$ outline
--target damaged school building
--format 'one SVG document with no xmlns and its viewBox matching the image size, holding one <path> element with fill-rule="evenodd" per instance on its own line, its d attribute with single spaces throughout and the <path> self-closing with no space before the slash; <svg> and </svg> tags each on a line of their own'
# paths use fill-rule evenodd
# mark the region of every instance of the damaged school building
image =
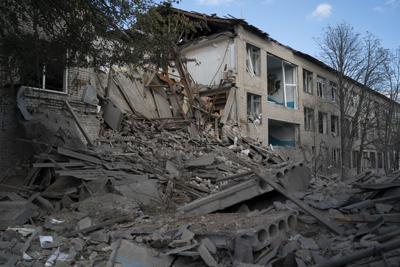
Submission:
<svg viewBox="0 0 400 267">
<path fill-rule="evenodd" d="M 391 173 L 384 173 L 383 153 L 371 146 L 363 154 L 361 173 L 357 174 L 356 152 L 351 158 L 349 177 L 343 179 L 337 173 L 341 164 L 339 114 L 334 71 L 316 59 L 279 43 L 264 32 L 241 19 L 224 18 L 180 10 L 174 10 L 192 19 L 205 22 L 208 29 L 198 31 L 194 39 L 182 44 L 184 63 L 179 62 L 167 72 L 148 67 L 138 68 L 114 66 L 97 69 L 50 65 L 42 66 L 36 77 L 21 77 L 16 91 L 2 79 L 0 94 L 0 266 L 220 266 L 397 266 L 400 259 L 399 225 L 400 221 L 398 154 L 395 147 L 388 157 Z M 377 104 L 391 101 L 384 96 L 371 90 Z"/>
<path fill-rule="evenodd" d="M 313 155 L 321 157 L 318 168 L 337 167 L 341 165 L 340 152 L 339 102 L 334 70 L 315 58 L 286 46 L 273 39 L 266 33 L 240 20 L 208 17 L 208 22 L 212 29 L 211 33 L 187 45 L 184 50 L 185 57 L 196 60 L 188 62 L 188 69 L 196 82 L 216 89 L 200 91 L 200 95 L 210 96 L 218 103 L 228 103 L 224 110 L 220 109 L 220 115 L 230 112 L 230 119 L 239 126 L 243 134 L 256 139 L 266 145 L 285 147 L 301 147 Z M 382 153 L 372 145 L 364 150 L 361 162 L 361 170 L 371 169 L 380 172 L 384 165 Z M 345 163 L 351 174 L 355 174 L 357 169 L 357 157 L 360 142 L 358 133 L 349 161 Z M 374 96 L 374 108 L 378 109 L 391 100 L 371 89 L 368 92 Z M 387 156 L 389 169 L 398 169 L 398 152 L 394 149 Z M 224 94 L 234 96 L 232 111 L 230 102 L 223 102 Z M 227 79 L 232 87 L 222 85 Z M 396 113 L 399 113 L 399 106 L 396 102 Z M 357 102 L 353 100 L 352 105 L 356 106 Z M 361 90 L 361 84 L 355 90 Z M 371 139 L 378 138 L 371 135 Z M 196 17 L 195 14 L 187 15 Z"/>
</svg>

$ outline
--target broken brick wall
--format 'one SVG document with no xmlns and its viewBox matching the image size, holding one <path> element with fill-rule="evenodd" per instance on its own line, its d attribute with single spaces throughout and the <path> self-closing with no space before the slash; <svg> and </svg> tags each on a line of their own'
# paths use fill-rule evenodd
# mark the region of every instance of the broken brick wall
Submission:
<svg viewBox="0 0 400 267">
<path fill-rule="evenodd" d="M 31 88 L 27 87 L 24 92 L 28 110 L 35 115 L 35 122 L 24 123 L 29 129 L 40 130 L 35 123 L 41 123 L 46 129 L 47 138 L 56 139 L 56 144 L 76 145 L 78 146 L 86 142 L 83 135 L 79 130 L 71 114 L 65 104 L 65 100 L 68 100 L 84 129 L 92 141 L 97 138 L 100 130 L 100 120 L 101 116 L 97 111 L 97 105 L 93 104 L 88 104 L 83 101 L 83 97 L 86 86 L 96 84 L 94 71 L 92 69 L 72 68 L 68 72 L 68 87 L 66 92 L 60 92 Z M 39 137 L 40 133 L 30 132 L 31 137 Z"/>
<path fill-rule="evenodd" d="M 34 149 L 29 142 L 22 142 L 15 139 L 17 138 L 35 139 L 35 141 L 51 143 L 59 145 L 81 146 L 86 142 L 66 106 L 63 100 L 68 100 L 79 119 L 83 127 L 92 140 L 96 139 L 100 130 L 100 122 L 101 114 L 97 113 L 97 105 L 85 104 L 82 100 L 85 86 L 95 84 L 93 70 L 89 69 L 73 68 L 68 71 L 68 92 L 59 92 L 26 87 L 24 91 L 26 107 L 31 114 L 34 115 L 31 121 L 25 121 L 17 107 L 17 89 L 13 89 L 3 86 L 0 87 L 0 178 L 4 175 L 13 175 L 19 167 L 18 166 L 30 159 Z M 6 169 L 10 172 L 5 173 Z"/>
<path fill-rule="evenodd" d="M 16 94 L 15 90 L 11 88 L 1 87 L 0 90 L 0 178 L 5 175 L 11 175 L 15 174 L 16 168 L 14 168 L 25 160 L 29 158 L 31 149 L 30 144 L 19 141 L 15 139 L 19 137 L 24 137 L 24 130 L 18 122 L 18 114 L 16 106 Z"/>
</svg>

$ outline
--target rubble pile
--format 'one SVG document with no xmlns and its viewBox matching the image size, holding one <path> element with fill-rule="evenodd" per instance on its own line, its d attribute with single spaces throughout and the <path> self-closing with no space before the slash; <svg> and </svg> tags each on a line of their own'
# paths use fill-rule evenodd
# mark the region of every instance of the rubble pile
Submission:
<svg viewBox="0 0 400 267">
<path fill-rule="evenodd" d="M 222 141 L 188 123 L 183 124 L 175 119 L 160 119 L 154 120 L 127 118 L 122 123 L 121 130 L 104 129 L 102 136 L 89 149 L 81 150 L 75 148 L 41 144 L 31 168 L 21 183 L 13 185 L 9 180 L 1 183 L 0 206 L 1 213 L 0 224 L 0 263 L 6 266 L 312 266 L 397 266 L 400 257 L 398 236 L 400 232 L 397 225 L 400 221 L 399 204 L 400 172 L 389 175 L 378 175 L 372 172 L 363 173 L 351 179 L 342 181 L 336 176 L 328 177 L 312 175 L 305 163 L 281 156 L 279 152 L 261 146 L 251 139 L 242 137 L 231 128 L 223 127 L 224 137 Z M 257 201 L 257 209 L 251 205 Z"/>
<path fill-rule="evenodd" d="M 166 122 L 131 119 L 125 121 L 121 131 L 106 130 L 92 149 L 80 150 L 62 147 L 47 146 L 38 154 L 22 186 L 3 185 L 0 204 L 1 250 L 0 261 L 7 266 L 255 266 L 342 266 L 358 261 L 357 266 L 367 266 L 371 263 L 395 267 L 399 259 L 397 236 L 399 232 L 397 225 L 400 221 L 398 194 L 400 172 L 387 176 L 378 176 L 370 171 L 344 182 L 331 177 L 314 176 L 310 181 L 311 173 L 302 163 L 286 161 L 276 153 L 247 139 L 227 134 L 232 142 L 216 140 L 203 133 L 193 137 L 191 131 L 182 126 L 165 129 Z M 246 201 L 275 190 L 286 197 L 260 209 L 249 209 Z M 235 205 L 241 207 L 234 209 L 226 209 Z"/>
</svg>

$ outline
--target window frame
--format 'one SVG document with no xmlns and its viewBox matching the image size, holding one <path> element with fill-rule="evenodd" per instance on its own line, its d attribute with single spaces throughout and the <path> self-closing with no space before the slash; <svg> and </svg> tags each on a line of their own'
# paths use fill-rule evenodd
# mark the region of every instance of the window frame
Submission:
<svg viewBox="0 0 400 267">
<path fill-rule="evenodd" d="M 315 130 L 315 113 L 314 109 L 308 107 L 304 107 L 304 130 L 307 131 L 314 132 Z M 308 114 L 311 114 L 312 119 L 309 118 Z"/>
<path fill-rule="evenodd" d="M 327 91 L 327 79 L 325 77 L 318 75 L 317 74 L 316 82 L 317 92 L 317 96 L 323 99 L 326 99 Z M 321 96 L 319 93 L 321 89 Z M 322 84 L 321 85 L 321 86 L 318 85 Z"/>
<path fill-rule="evenodd" d="M 42 85 L 41 87 L 26 85 L 22 84 L 23 87 L 25 88 L 29 88 L 36 91 L 46 92 L 64 95 L 68 95 L 69 91 L 69 87 L 68 85 L 69 81 L 68 77 L 69 71 L 69 67 L 67 66 L 64 67 L 63 74 L 63 80 L 62 82 L 63 86 L 62 91 L 60 91 L 49 89 L 46 88 L 46 65 L 44 64 L 42 68 Z"/>
<path fill-rule="evenodd" d="M 308 94 L 313 95 L 314 85 L 314 81 L 313 72 L 309 71 L 308 70 L 303 68 L 303 92 L 307 93 Z M 311 82 L 306 78 L 311 77 Z M 311 89 L 310 91 L 306 89 L 310 89 L 308 88 L 311 87 Z M 309 85 L 311 86 L 306 86 Z"/>
<path fill-rule="evenodd" d="M 331 94 L 331 96 L 330 96 L 332 101 L 335 102 L 337 102 L 338 98 L 337 100 L 337 84 L 335 82 L 331 81 L 329 81 L 329 85 Z"/>
<path fill-rule="evenodd" d="M 261 48 L 258 47 L 249 43 L 246 43 L 246 61 L 245 59 L 246 67 L 246 72 L 252 77 L 260 77 L 261 75 Z M 253 62 L 253 58 L 252 57 L 253 53 L 254 53 L 258 54 L 258 58 L 257 62 Z M 251 73 L 249 67 L 250 63 L 253 71 L 253 73 Z"/>
<path fill-rule="evenodd" d="M 318 132 L 321 134 L 328 134 L 328 113 L 320 111 L 318 111 Z M 321 133 L 320 129 L 321 131 L 320 124 L 320 114 L 322 118 L 322 131 L 323 130 Z M 324 120 L 323 118 L 325 118 L 325 126 L 324 124 Z"/>
<path fill-rule="evenodd" d="M 255 109 L 255 103 L 258 102 L 259 106 L 260 124 L 262 124 L 262 97 L 261 95 L 250 92 L 247 92 L 246 97 L 246 103 L 247 121 L 250 122 L 251 122 L 250 117 L 256 118 L 255 117 L 254 115 L 259 115 L 255 113 L 253 113 L 253 109 Z M 256 101 L 255 102 L 255 97 L 260 98 Z M 249 108 L 249 104 L 250 106 L 250 111 Z M 249 101 L 250 99 L 250 103 Z"/>
<path fill-rule="evenodd" d="M 331 128 L 331 134 L 335 134 L 337 137 L 339 134 L 339 116 L 332 114 L 331 115 L 331 124 L 330 122 Z M 335 131 L 332 131 L 332 126 L 335 125 Z M 337 123 L 334 123 L 335 122 Z"/>
</svg>

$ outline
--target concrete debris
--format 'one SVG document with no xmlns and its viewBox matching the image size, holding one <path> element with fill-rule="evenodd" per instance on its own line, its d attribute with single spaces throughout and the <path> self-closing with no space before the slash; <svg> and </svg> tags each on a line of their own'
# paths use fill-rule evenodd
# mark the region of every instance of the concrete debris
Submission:
<svg viewBox="0 0 400 267">
<path fill-rule="evenodd" d="M 398 190 L 400 186 L 400 172 L 384 175 L 366 172 L 344 181 L 337 175 L 324 176 L 312 173 L 304 152 L 294 148 L 287 151 L 262 145 L 257 141 L 240 135 L 239 127 L 230 124 L 232 118 L 239 124 L 236 103 L 237 92 L 228 87 L 218 110 L 223 110 L 227 101 L 226 114 L 221 114 L 212 108 L 209 94 L 198 95 L 200 90 L 189 77 L 174 79 L 163 73 L 136 73 L 132 76 L 116 69 L 110 74 L 98 78 L 104 86 L 96 93 L 93 86 L 86 85 L 84 94 L 77 100 L 62 98 L 58 103 L 62 109 L 57 113 L 32 114 L 36 122 L 46 123 L 46 118 L 53 123 L 50 129 L 60 129 L 54 134 L 47 133 L 42 139 L 24 140 L 35 145 L 35 155 L 22 176 L 0 180 L 0 265 L 17 266 L 281 266 L 341 266 L 345 264 L 391 263 L 400 261 L 397 225 L 400 221 L 400 207 Z M 103 119 L 94 118 L 101 127 L 100 136 L 94 137 L 87 128 L 81 108 L 92 113 L 98 103 L 101 107 Z M 27 108 L 28 103 L 23 89 L 19 94 L 19 108 L 26 120 L 31 118 Z M 60 127 L 58 118 L 64 116 L 70 118 Z M 105 95 L 104 99 L 97 99 L 97 95 Z"/>
</svg>

